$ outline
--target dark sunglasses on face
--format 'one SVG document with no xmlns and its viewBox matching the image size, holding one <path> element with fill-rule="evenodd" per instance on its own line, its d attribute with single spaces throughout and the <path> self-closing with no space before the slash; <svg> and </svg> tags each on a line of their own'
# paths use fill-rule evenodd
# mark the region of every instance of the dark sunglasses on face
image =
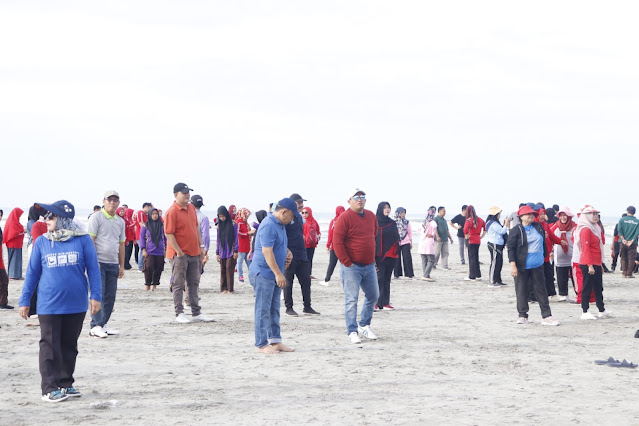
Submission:
<svg viewBox="0 0 639 426">
<path fill-rule="evenodd" d="M 50 212 L 48 212 L 44 217 L 45 220 L 51 220 L 55 218 L 57 216 L 54 213 Z"/>
<path fill-rule="evenodd" d="M 365 195 L 356 195 L 352 197 L 354 201 L 366 200 L 366 199 Z"/>
<path fill-rule="evenodd" d="M 300 214 L 308 214 L 308 212 L 304 211 Z"/>
</svg>

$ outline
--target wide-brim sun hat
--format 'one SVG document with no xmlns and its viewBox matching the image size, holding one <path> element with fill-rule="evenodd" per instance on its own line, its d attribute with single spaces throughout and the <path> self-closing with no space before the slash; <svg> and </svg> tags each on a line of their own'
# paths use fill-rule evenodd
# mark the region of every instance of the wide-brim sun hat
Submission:
<svg viewBox="0 0 639 426">
<path fill-rule="evenodd" d="M 564 214 L 565 214 L 569 217 L 574 217 L 574 215 L 569 208 L 570 207 L 564 206 L 560 208 L 561 209 L 557 212 L 557 216 L 558 216 L 563 213 Z"/>
<path fill-rule="evenodd" d="M 502 210 L 500 207 L 496 206 L 492 206 L 491 208 L 490 206 L 489 213 L 491 215 L 496 215 L 503 211 Z"/>
</svg>

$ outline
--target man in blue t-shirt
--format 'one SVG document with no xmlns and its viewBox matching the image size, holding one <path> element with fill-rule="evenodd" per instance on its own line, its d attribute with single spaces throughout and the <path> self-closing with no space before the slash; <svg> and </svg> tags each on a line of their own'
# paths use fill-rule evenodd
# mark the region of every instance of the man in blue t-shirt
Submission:
<svg viewBox="0 0 639 426">
<path fill-rule="evenodd" d="M 291 198 L 284 198 L 278 202 L 273 213 L 269 213 L 267 217 L 261 223 L 255 238 L 255 249 L 253 259 L 249 269 L 249 280 L 255 291 L 255 345 L 261 353 L 270 354 L 281 352 L 291 352 L 295 350 L 282 344 L 280 329 L 280 304 L 281 290 L 286 287 L 287 282 L 283 272 L 293 258 L 292 254 L 287 247 L 288 241 L 285 226 L 293 220 L 297 205 Z"/>
</svg>

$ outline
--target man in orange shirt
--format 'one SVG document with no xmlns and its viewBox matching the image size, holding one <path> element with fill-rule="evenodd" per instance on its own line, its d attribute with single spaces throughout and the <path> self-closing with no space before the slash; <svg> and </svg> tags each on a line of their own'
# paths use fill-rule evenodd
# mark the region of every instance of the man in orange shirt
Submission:
<svg viewBox="0 0 639 426">
<path fill-rule="evenodd" d="M 165 214 L 165 232 L 168 244 L 165 257 L 171 259 L 173 280 L 172 287 L 176 321 L 180 323 L 199 322 L 207 322 L 212 320 L 200 312 L 199 298 L 198 293 L 203 258 L 206 254 L 197 220 L 196 210 L 194 206 L 189 203 L 191 189 L 184 183 L 179 183 L 174 186 L 174 193 L 175 201 Z M 186 285 L 192 314 L 190 321 L 184 313 L 183 300 L 183 293 Z"/>
</svg>

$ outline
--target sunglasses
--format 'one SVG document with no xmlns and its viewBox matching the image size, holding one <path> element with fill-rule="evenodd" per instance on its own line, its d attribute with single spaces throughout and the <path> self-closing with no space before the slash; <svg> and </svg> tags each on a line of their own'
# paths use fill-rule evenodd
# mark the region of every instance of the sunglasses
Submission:
<svg viewBox="0 0 639 426">
<path fill-rule="evenodd" d="M 308 214 L 308 212 L 307 211 L 303 211 L 303 212 L 300 213 L 302 214 Z"/>
<path fill-rule="evenodd" d="M 366 199 L 365 195 L 356 195 L 351 198 L 355 201 L 358 201 L 362 200 L 362 201 L 366 200 Z"/>
<path fill-rule="evenodd" d="M 57 217 L 54 213 L 50 212 L 48 212 L 44 217 L 45 220 L 51 220 Z"/>
</svg>

